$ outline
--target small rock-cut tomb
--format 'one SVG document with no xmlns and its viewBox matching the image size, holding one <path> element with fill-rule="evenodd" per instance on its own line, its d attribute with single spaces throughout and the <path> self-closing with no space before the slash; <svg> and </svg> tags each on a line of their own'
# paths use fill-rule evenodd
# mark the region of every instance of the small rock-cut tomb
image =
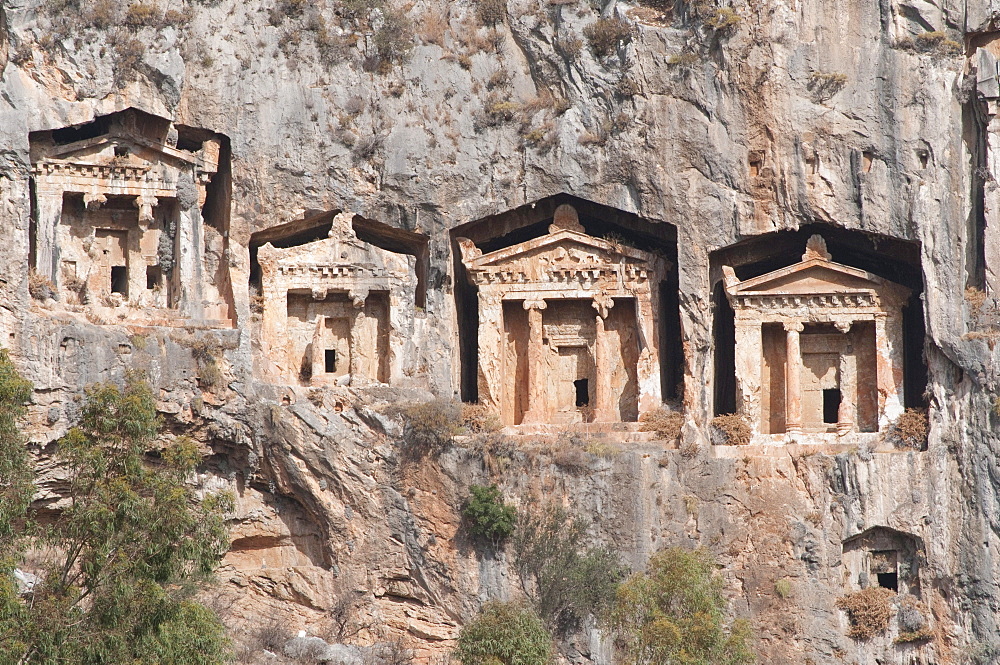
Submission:
<svg viewBox="0 0 1000 665">
<path fill-rule="evenodd" d="M 723 267 L 727 296 L 735 314 L 737 402 L 758 433 L 769 435 L 795 435 L 803 433 L 829 433 L 876 432 L 903 413 L 902 309 L 911 291 L 861 269 L 834 263 L 821 235 L 810 237 L 801 262 L 742 282 L 731 267 Z"/>
<path fill-rule="evenodd" d="M 224 255 L 222 234 L 202 223 L 201 210 L 207 195 L 207 186 L 218 171 L 220 140 L 208 137 L 187 149 L 177 147 L 177 131 L 168 121 L 132 109 L 103 118 L 108 127 L 99 135 L 64 143 L 54 140 L 54 132 L 36 132 L 31 141 L 32 173 L 36 199 L 35 270 L 54 284 L 56 295 L 62 302 L 109 310 L 128 305 L 130 322 L 169 325 L 185 318 L 228 325 L 229 307 L 210 279 L 203 279 L 205 250 L 216 245 L 217 255 Z"/>
<path fill-rule="evenodd" d="M 478 400 L 499 414 L 504 425 L 635 421 L 640 414 L 661 406 L 660 347 L 658 315 L 659 289 L 670 263 L 660 255 L 586 234 L 572 205 L 559 205 L 546 235 L 484 254 L 470 239 L 458 238 L 464 266 L 478 291 Z"/>
<path fill-rule="evenodd" d="M 262 276 L 263 314 L 261 341 L 274 379 L 314 386 L 333 385 L 362 385 L 375 382 L 390 383 L 399 378 L 403 370 L 404 346 L 412 336 L 411 326 L 416 278 L 414 257 L 386 250 L 359 240 L 352 226 L 353 214 L 341 213 L 335 217 L 328 237 L 303 245 L 281 249 L 269 243 L 260 248 L 258 255 Z"/>
</svg>

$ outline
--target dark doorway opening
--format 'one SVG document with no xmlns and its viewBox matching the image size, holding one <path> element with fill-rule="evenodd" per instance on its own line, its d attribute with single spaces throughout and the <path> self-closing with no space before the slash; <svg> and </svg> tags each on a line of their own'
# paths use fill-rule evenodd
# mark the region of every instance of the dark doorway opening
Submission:
<svg viewBox="0 0 1000 665">
<path fill-rule="evenodd" d="M 112 293 L 118 293 L 127 296 L 128 287 L 127 270 L 126 266 L 111 266 L 111 289 Z"/>
<path fill-rule="evenodd" d="M 162 271 L 159 265 L 154 266 L 147 266 L 146 273 L 146 290 L 153 290 L 160 286 L 162 278 Z"/>
<path fill-rule="evenodd" d="M 334 373 L 336 370 L 336 349 L 325 349 L 324 361 L 325 367 L 324 371 L 327 373 Z"/>
<path fill-rule="evenodd" d="M 841 391 L 838 389 L 823 389 L 823 422 L 829 424 L 834 424 L 838 422 L 839 413 L 839 409 L 841 401 Z"/>
<path fill-rule="evenodd" d="M 574 380 L 575 395 L 576 393 L 575 404 L 578 407 L 589 406 L 589 380 L 585 378 L 583 379 Z"/>
<path fill-rule="evenodd" d="M 898 578 L 896 572 L 888 572 L 884 573 L 877 573 L 877 580 L 880 587 L 892 590 L 898 592 Z"/>
</svg>

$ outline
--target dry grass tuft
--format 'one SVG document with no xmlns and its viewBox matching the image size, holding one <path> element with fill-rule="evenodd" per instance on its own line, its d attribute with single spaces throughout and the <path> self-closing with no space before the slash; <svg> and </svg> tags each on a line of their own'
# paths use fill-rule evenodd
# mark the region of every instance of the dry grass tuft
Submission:
<svg viewBox="0 0 1000 665">
<path fill-rule="evenodd" d="M 669 410 L 665 407 L 661 407 L 653 411 L 643 414 L 640 418 L 640 431 L 647 432 L 655 432 L 660 439 L 673 442 L 679 438 L 684 421 L 683 415 Z"/>
<path fill-rule="evenodd" d="M 721 437 L 726 445 L 746 445 L 750 443 L 752 436 L 752 430 L 746 419 L 741 414 L 726 414 L 715 417 L 711 422 L 713 433 Z"/>
<path fill-rule="evenodd" d="M 875 636 L 884 633 L 888 628 L 890 619 L 893 613 L 892 602 L 896 595 L 893 591 L 880 587 L 873 587 L 848 594 L 838 599 L 835 604 L 847 614 L 850 624 L 848 636 L 858 640 L 869 640 Z"/>
<path fill-rule="evenodd" d="M 889 438 L 899 447 L 920 450 L 926 447 L 929 429 L 927 409 L 923 408 L 908 408 L 904 412 L 892 426 L 889 432 Z"/>
<path fill-rule="evenodd" d="M 496 414 L 485 405 L 464 403 L 463 402 L 461 414 L 463 426 L 472 434 L 487 434 L 496 432 L 502 429 L 502 424 Z"/>
</svg>

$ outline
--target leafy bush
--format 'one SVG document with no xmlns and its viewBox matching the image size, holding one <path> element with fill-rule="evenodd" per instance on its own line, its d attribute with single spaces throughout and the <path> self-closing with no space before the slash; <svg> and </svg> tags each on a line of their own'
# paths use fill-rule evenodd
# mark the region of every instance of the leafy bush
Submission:
<svg viewBox="0 0 1000 665">
<path fill-rule="evenodd" d="M 130 5 L 125 13 L 124 24 L 136 28 L 148 26 L 158 26 L 161 20 L 159 7 L 154 4 L 147 4 L 142 2 L 138 2 Z"/>
<path fill-rule="evenodd" d="M 232 509 L 232 498 L 225 494 L 199 497 L 185 482 L 202 458 L 195 443 L 180 436 L 164 446 L 156 445 L 160 426 L 151 389 L 135 375 L 127 376 L 124 389 L 106 384 L 87 389 L 78 425 L 58 442 L 56 457 L 68 480 L 69 503 L 58 516 L 45 515 L 46 528 L 37 530 L 24 523 L 22 506 L 31 501 L 31 488 L 21 485 L 20 516 L 0 505 L 0 540 L 14 553 L 29 547 L 36 553 L 29 568 L 40 579 L 26 594 L 18 595 L 12 573 L 18 559 L 7 558 L 0 567 L 0 663 L 104 663 L 167 662 L 185 665 L 222 663 L 228 660 L 229 642 L 215 613 L 190 600 L 229 546 L 224 514 Z M 24 384 L 13 380 L 0 356 L 0 408 L 24 397 Z M 4 445 L 0 449 L 0 473 L 24 459 Z M 0 439 L 10 432 L 10 420 L 0 415 Z M 148 464 L 146 453 L 158 447 L 159 463 Z"/>
<path fill-rule="evenodd" d="M 951 39 L 942 31 L 932 31 L 920 34 L 913 38 L 905 37 L 897 41 L 897 45 L 901 48 L 915 52 L 933 54 L 941 56 L 949 56 L 962 55 L 964 51 L 961 43 Z"/>
<path fill-rule="evenodd" d="M 719 436 L 725 445 L 746 445 L 750 443 L 752 436 L 752 430 L 745 417 L 739 414 L 726 414 L 714 417 L 711 422 L 711 426 L 714 434 Z"/>
<path fill-rule="evenodd" d="M 683 414 L 671 411 L 663 406 L 653 411 L 643 414 L 640 418 L 640 431 L 647 432 L 654 432 L 662 439 L 668 441 L 674 441 L 679 438 L 684 421 Z"/>
<path fill-rule="evenodd" d="M 470 525 L 469 530 L 473 537 L 487 541 L 496 548 L 513 533 L 517 522 L 517 512 L 514 507 L 505 503 L 502 498 L 500 491 L 496 485 L 487 486 L 471 485 L 470 494 L 463 509 L 463 515 Z"/>
<path fill-rule="evenodd" d="M 513 603 L 492 602 L 484 606 L 478 617 L 461 629 L 455 654 L 462 665 L 548 665 L 552 652 L 552 639 L 536 614 L 529 608 Z"/>
<path fill-rule="evenodd" d="M 777 596 L 783 599 L 787 599 L 792 593 L 792 586 L 791 581 L 787 578 L 781 578 L 775 582 L 774 589 Z"/>
<path fill-rule="evenodd" d="M 442 399 L 436 399 L 431 401 L 401 408 L 400 413 L 404 422 L 404 440 L 418 453 L 438 452 L 451 443 L 454 437 L 461 432 L 461 406 L 458 402 Z"/>
<path fill-rule="evenodd" d="M 732 8 L 726 7 L 717 9 L 708 16 L 704 21 L 704 25 L 713 30 L 721 32 L 727 31 L 739 25 L 742 19 Z"/>
<path fill-rule="evenodd" d="M 622 661 L 628 665 L 657 665 L 663 663 L 682 663 L 694 665 L 747 665 L 755 662 L 749 625 L 740 619 L 727 626 L 724 615 L 725 601 L 722 594 L 722 580 L 714 574 L 715 564 L 713 557 L 704 549 L 689 550 L 672 548 L 658 553 L 651 558 L 646 571 L 632 576 L 618 588 L 609 623 L 617 637 Z"/>
<path fill-rule="evenodd" d="M 621 44 L 626 44 L 631 40 L 633 32 L 631 23 L 616 16 L 611 18 L 601 18 L 585 28 L 582 32 L 589 42 L 592 52 L 600 59 L 614 54 Z"/>
<path fill-rule="evenodd" d="M 881 587 L 872 587 L 842 596 L 836 602 L 837 607 L 846 612 L 850 625 L 848 636 L 858 640 L 868 640 L 877 635 L 885 632 L 888 628 L 890 619 L 892 615 L 892 601 L 896 594 L 892 590 Z"/>
<path fill-rule="evenodd" d="M 583 542 L 587 525 L 582 519 L 572 517 L 564 508 L 554 506 L 543 510 L 522 515 L 513 538 L 514 559 L 524 590 L 533 600 L 540 615 L 549 627 L 560 632 L 566 632 L 578 626 L 581 620 L 588 615 L 601 616 L 612 603 L 617 585 L 626 575 L 617 554 L 604 547 L 586 547 Z"/>
</svg>

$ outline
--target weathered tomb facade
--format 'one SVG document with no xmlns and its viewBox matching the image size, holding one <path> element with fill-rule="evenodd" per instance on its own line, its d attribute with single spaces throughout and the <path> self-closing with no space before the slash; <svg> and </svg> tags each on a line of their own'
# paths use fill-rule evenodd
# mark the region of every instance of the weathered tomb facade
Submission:
<svg viewBox="0 0 1000 665">
<path fill-rule="evenodd" d="M 396 383 L 414 371 L 409 362 L 414 354 L 405 352 L 413 340 L 414 296 L 417 281 L 414 256 L 392 252 L 359 240 L 352 226 L 353 213 L 341 213 L 335 216 L 328 237 L 299 246 L 278 249 L 269 243 L 259 248 L 258 259 L 261 270 L 263 309 L 260 342 L 269 367 L 264 371 L 272 380 L 312 386 Z"/>
<path fill-rule="evenodd" d="M 505 425 L 636 421 L 640 414 L 661 406 L 659 291 L 670 263 L 659 255 L 586 234 L 573 207 L 565 203 L 557 208 L 547 235 L 484 254 L 470 239 L 457 239 L 469 278 L 478 289 L 478 400 L 498 413 Z"/>
<path fill-rule="evenodd" d="M 884 428 L 902 413 L 904 396 L 902 310 L 911 290 L 863 270 L 833 262 L 821 235 L 811 236 L 801 262 L 741 282 L 731 267 L 723 267 L 726 295 L 735 313 L 737 403 L 756 431 L 782 442 L 787 435 L 872 433 Z"/>
<path fill-rule="evenodd" d="M 920 539 L 910 534 L 882 526 L 875 526 L 843 541 L 843 563 L 845 570 L 845 580 L 848 586 L 857 589 L 879 586 L 904 594 L 920 595 L 920 583 L 921 561 L 925 556 L 924 548 Z"/>
<path fill-rule="evenodd" d="M 187 324 L 193 321 L 214 325 L 229 325 L 230 305 L 218 284 L 226 280 L 206 269 L 206 255 L 214 252 L 216 267 L 225 267 L 225 239 L 222 232 L 204 223 L 201 210 L 206 201 L 208 188 L 219 169 L 221 138 L 205 132 L 179 146 L 177 129 L 169 121 L 132 109 L 96 119 L 86 127 L 32 133 L 31 142 L 32 177 L 34 205 L 31 261 L 36 272 L 54 285 L 55 297 L 63 304 L 84 306 L 113 318 L 116 313 L 127 312 L 129 323 L 163 325 Z"/>
</svg>

